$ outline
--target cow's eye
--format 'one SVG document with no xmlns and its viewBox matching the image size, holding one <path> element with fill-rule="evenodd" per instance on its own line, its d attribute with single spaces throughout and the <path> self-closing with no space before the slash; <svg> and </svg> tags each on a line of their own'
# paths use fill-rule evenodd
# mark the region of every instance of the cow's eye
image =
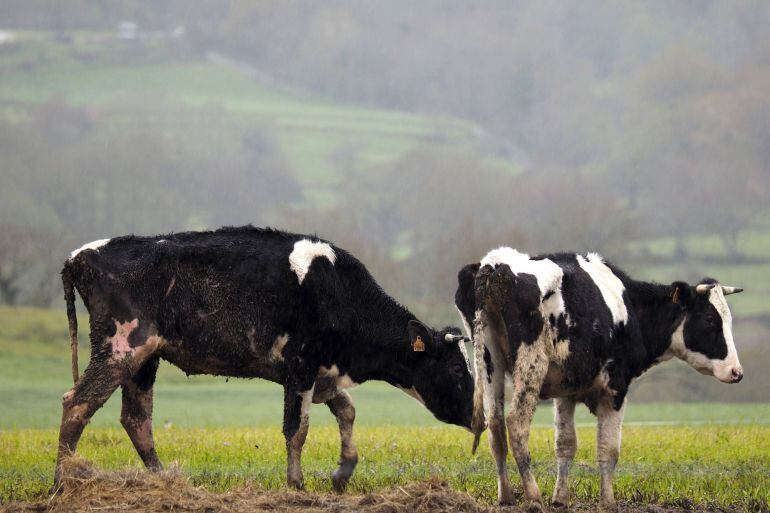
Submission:
<svg viewBox="0 0 770 513">
<path fill-rule="evenodd" d="M 709 315 L 706 315 L 705 320 L 710 326 L 714 326 L 716 325 L 716 321 L 715 317 L 711 314 L 707 314 Z"/>
<path fill-rule="evenodd" d="M 463 376 L 463 367 L 461 364 L 457 363 L 452 366 L 451 370 L 453 374 L 459 377 Z"/>
</svg>

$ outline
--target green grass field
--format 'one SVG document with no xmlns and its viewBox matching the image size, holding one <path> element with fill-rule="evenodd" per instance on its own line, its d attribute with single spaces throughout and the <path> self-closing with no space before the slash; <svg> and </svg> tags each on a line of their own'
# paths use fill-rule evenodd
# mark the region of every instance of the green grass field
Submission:
<svg viewBox="0 0 770 513">
<path fill-rule="evenodd" d="M 631 402 L 627 409 L 621 460 L 617 475 L 617 496 L 622 500 L 733 505 L 755 512 L 768 507 L 770 484 L 770 404 L 636 404 Z M 281 430 L 282 403 L 280 387 L 258 380 L 229 380 L 207 377 L 188 378 L 168 364 L 162 365 L 156 388 L 155 429 L 158 452 L 165 463 L 177 462 L 193 482 L 218 491 L 249 483 L 265 489 L 284 487 L 285 457 Z M 52 477 L 61 409 L 59 396 L 71 386 L 65 314 L 59 311 L 0 307 L 0 501 L 43 498 Z M 357 407 L 356 438 L 362 459 L 351 485 L 353 491 L 366 492 L 436 476 L 488 503 L 496 497 L 494 466 L 485 442 L 476 456 L 470 456 L 471 435 L 461 429 L 441 424 L 412 399 L 383 383 L 367 383 L 351 391 Z M 100 468 L 115 469 L 141 465 L 118 421 L 120 402 L 118 393 L 95 416 L 85 433 L 78 451 Z M 331 491 L 328 476 L 337 460 L 338 438 L 335 421 L 322 404 L 311 408 L 311 429 L 303 460 L 309 490 Z M 581 406 L 577 416 L 581 445 L 576 461 L 572 492 L 579 500 L 596 500 L 599 482 L 595 467 L 595 419 Z M 538 407 L 531 444 L 537 476 L 544 493 L 550 493 L 555 478 L 550 403 Z M 81 367 L 86 364 L 88 343 L 81 343 Z"/>
</svg>

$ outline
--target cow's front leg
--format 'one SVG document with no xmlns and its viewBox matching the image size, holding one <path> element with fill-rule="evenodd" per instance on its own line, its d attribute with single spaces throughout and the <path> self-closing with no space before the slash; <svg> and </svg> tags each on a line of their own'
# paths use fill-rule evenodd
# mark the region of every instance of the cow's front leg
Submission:
<svg viewBox="0 0 770 513">
<path fill-rule="evenodd" d="M 153 471 L 158 471 L 163 468 L 156 452 L 153 438 L 152 429 L 153 387 L 160 359 L 154 357 L 144 364 L 136 375 L 122 383 L 122 407 L 120 420 L 139 455 L 147 468 Z"/>
<path fill-rule="evenodd" d="M 298 391 L 292 387 L 284 387 L 284 411 L 283 432 L 286 440 L 287 456 L 287 481 L 290 486 L 301 490 L 304 486 L 301 464 L 301 454 L 307 435 L 309 423 L 309 410 L 312 403 L 313 389 L 312 384 L 309 389 Z"/>
<path fill-rule="evenodd" d="M 525 498 L 538 504 L 542 504 L 542 498 L 531 468 L 531 461 L 530 452 L 528 447 L 530 428 L 538 401 L 540 392 L 548 367 L 548 362 L 545 352 L 542 347 L 542 340 L 537 340 L 533 345 L 522 344 L 518 350 L 513 373 L 513 397 L 511 403 L 511 409 L 506 419 L 510 444 L 515 457 L 522 482 Z"/>
<path fill-rule="evenodd" d="M 358 462 L 358 453 L 352 439 L 353 433 L 353 427 L 355 419 L 355 410 L 350 395 L 344 390 L 337 393 L 337 395 L 325 403 L 336 418 L 339 426 L 341 445 L 341 451 L 340 455 L 339 466 L 332 474 L 332 479 L 334 490 L 340 493 L 343 492 Z"/>
<path fill-rule="evenodd" d="M 567 507 L 569 499 L 568 482 L 568 473 L 575 456 L 577 447 L 577 440 L 574 422 L 575 402 L 573 398 L 565 397 L 554 399 L 555 446 L 558 466 L 557 477 L 552 499 L 552 504 L 557 507 Z"/>
<path fill-rule="evenodd" d="M 614 470 L 618 461 L 621 441 L 622 422 L 625 408 L 625 402 L 620 409 L 615 409 L 613 398 L 606 395 L 598 404 L 596 413 L 598 418 L 597 443 L 597 458 L 601 479 L 601 504 L 608 509 L 616 509 L 612 482 Z"/>
</svg>

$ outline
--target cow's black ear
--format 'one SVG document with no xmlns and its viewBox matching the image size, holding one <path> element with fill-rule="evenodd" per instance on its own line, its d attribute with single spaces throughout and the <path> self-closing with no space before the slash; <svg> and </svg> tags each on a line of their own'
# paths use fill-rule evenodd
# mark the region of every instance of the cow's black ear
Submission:
<svg viewBox="0 0 770 513">
<path fill-rule="evenodd" d="M 430 350 L 433 348 L 433 337 L 431 329 L 419 321 L 415 320 L 410 320 L 408 324 L 408 331 L 410 339 L 410 343 L 412 351 L 417 352 L 422 352 Z"/>
<path fill-rule="evenodd" d="M 694 288 L 685 282 L 679 281 L 671 283 L 671 291 L 670 295 L 672 302 L 678 304 L 684 308 L 688 306 L 694 298 Z"/>
</svg>

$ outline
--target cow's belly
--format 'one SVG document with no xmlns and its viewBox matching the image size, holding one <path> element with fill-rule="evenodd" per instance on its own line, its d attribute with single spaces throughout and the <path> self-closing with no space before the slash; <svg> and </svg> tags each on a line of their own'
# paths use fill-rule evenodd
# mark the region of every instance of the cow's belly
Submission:
<svg viewBox="0 0 770 513">
<path fill-rule="evenodd" d="M 278 383 L 282 383 L 282 366 L 280 361 L 272 361 L 268 358 L 238 351 L 228 354 L 199 353 L 187 347 L 182 342 L 167 342 L 159 353 L 159 356 L 189 375 L 212 375 L 249 378 L 262 378 Z"/>
<path fill-rule="evenodd" d="M 575 390 L 565 385 L 566 379 L 566 375 L 563 366 L 553 363 L 551 363 L 540 391 L 540 399 L 548 399 L 567 396 L 576 394 Z"/>
</svg>

